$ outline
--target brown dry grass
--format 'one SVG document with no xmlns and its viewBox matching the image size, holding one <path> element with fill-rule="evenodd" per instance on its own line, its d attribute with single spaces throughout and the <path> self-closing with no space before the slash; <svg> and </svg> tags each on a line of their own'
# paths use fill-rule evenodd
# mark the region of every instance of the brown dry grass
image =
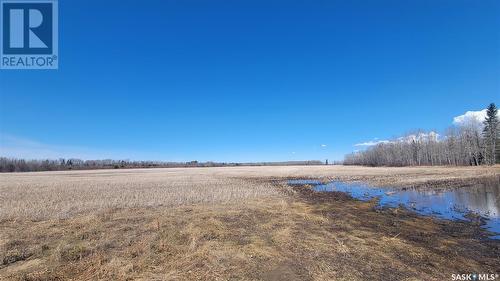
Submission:
<svg viewBox="0 0 500 281">
<path fill-rule="evenodd" d="M 376 210 L 373 202 L 359 202 L 338 194 L 316 194 L 305 188 L 294 189 L 280 184 L 281 179 L 297 177 L 336 178 L 371 181 L 377 183 L 418 185 L 429 181 L 447 183 L 455 181 L 463 182 L 498 174 L 498 168 L 395 168 L 327 167 L 244 167 L 240 168 L 176 169 L 61 172 L 0 175 L 0 280 L 285 280 L 448 280 L 452 273 L 482 272 L 489 273 L 500 272 L 500 248 L 498 242 L 477 239 L 485 236 L 477 225 L 434 220 L 417 216 L 402 209 Z"/>
<path fill-rule="evenodd" d="M 500 166 L 492 167 L 453 167 L 377 168 L 333 166 L 285 166 L 283 167 L 249 167 L 203 168 L 147 169 L 56 172 L 16 173 L 0 174 L 0 219 L 28 218 L 32 219 L 67 218 L 76 214 L 97 212 L 113 208 L 131 208 L 173 206 L 179 206 L 191 204 L 206 204 L 244 202 L 252 199 L 278 196 L 278 193 L 266 179 L 307 178 L 316 178 L 366 181 L 377 184 L 401 185 L 405 186 L 431 183 L 435 185 L 470 181 L 482 177 L 500 175 Z"/>
<path fill-rule="evenodd" d="M 170 206 L 178 206 L 195 204 L 237 203 L 251 199 L 277 196 L 277 191 L 269 184 L 253 182 L 227 176 L 216 170 L 206 169 L 146 169 L 142 170 L 111 170 L 91 171 L 0 174 L 0 219 L 12 219 L 25 218 L 39 220 L 51 218 L 67 218 L 77 214 L 92 213 L 115 208 L 140 208 Z"/>
</svg>

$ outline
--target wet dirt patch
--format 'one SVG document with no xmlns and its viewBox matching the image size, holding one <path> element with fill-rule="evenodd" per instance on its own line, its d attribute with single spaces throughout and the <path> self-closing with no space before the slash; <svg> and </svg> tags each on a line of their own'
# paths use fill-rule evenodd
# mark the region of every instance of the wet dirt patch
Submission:
<svg viewBox="0 0 500 281">
<path fill-rule="evenodd" d="M 348 183 L 337 181 L 323 183 L 317 180 L 299 180 L 295 179 L 287 182 L 292 186 L 303 185 L 310 185 L 314 191 L 321 192 L 338 192 L 347 194 L 356 199 L 364 201 L 377 200 L 378 206 L 383 208 L 387 207 L 396 208 L 400 206 L 422 215 L 452 220 L 462 220 L 477 224 L 494 233 L 490 237 L 495 239 L 500 231 L 500 183 L 497 181 L 484 181 L 473 186 L 450 188 L 446 189 L 414 188 L 376 187 L 360 183 Z"/>
</svg>

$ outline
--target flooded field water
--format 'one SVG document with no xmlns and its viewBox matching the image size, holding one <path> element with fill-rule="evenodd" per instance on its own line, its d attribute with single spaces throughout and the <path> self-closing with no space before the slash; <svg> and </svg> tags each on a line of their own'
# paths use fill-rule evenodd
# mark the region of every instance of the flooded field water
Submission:
<svg viewBox="0 0 500 281">
<path fill-rule="evenodd" d="M 423 215 L 430 215 L 440 218 L 456 220 L 468 220 L 468 215 L 478 215 L 486 219 L 485 228 L 498 234 L 492 238 L 500 239 L 500 186 L 499 182 L 486 182 L 473 186 L 448 189 L 406 189 L 386 187 L 374 187 L 358 183 L 353 184 L 335 181 L 324 184 L 316 180 L 291 180 L 288 184 L 295 185 L 302 185 L 306 184 L 313 185 L 314 190 L 321 192 L 328 192 L 335 191 L 348 193 L 354 198 L 361 200 L 369 200 L 378 197 L 380 207 L 395 207 L 402 206 Z"/>
</svg>

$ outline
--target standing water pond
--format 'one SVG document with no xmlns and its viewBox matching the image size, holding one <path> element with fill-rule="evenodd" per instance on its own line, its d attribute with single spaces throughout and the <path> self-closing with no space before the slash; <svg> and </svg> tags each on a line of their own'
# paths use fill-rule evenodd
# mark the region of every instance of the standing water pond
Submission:
<svg viewBox="0 0 500 281">
<path fill-rule="evenodd" d="M 402 206 L 423 215 L 428 215 L 446 219 L 457 220 L 468 220 L 467 217 L 471 214 L 478 215 L 486 219 L 485 228 L 495 233 L 500 234 L 500 185 L 498 181 L 485 182 L 474 186 L 449 189 L 406 189 L 386 187 L 374 187 L 357 183 L 353 184 L 336 181 L 325 183 L 315 180 L 290 180 L 289 185 L 312 185 L 315 191 L 322 192 L 332 192 L 334 191 L 347 193 L 353 198 L 364 201 L 378 198 L 380 207 L 395 207 Z M 500 235 L 491 238 L 500 239 Z"/>
</svg>

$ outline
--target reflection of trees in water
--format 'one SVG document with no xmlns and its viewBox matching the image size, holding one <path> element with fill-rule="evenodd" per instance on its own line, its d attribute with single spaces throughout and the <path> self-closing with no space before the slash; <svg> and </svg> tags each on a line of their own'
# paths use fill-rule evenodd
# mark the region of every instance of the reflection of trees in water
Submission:
<svg viewBox="0 0 500 281">
<path fill-rule="evenodd" d="M 490 182 L 473 187 L 458 189 L 453 192 L 455 198 L 454 199 L 457 204 L 464 206 L 472 210 L 476 210 L 482 214 L 488 214 L 492 217 L 500 217 L 500 184 L 493 182 Z"/>
<path fill-rule="evenodd" d="M 399 193 L 395 199 L 401 202 L 405 202 L 418 208 L 429 208 L 442 214 L 449 212 L 456 208 L 456 211 L 462 211 L 471 210 L 479 213 L 483 215 L 488 215 L 491 217 L 500 218 L 500 182 L 498 179 L 486 180 L 480 184 L 474 186 L 449 190 L 421 189 L 412 189 Z"/>
<path fill-rule="evenodd" d="M 433 212 L 437 212 L 446 217 L 448 217 L 447 212 L 448 214 L 451 210 L 450 202 L 452 206 L 455 202 L 448 192 L 437 191 L 433 190 L 410 190 L 412 191 L 407 191 L 405 196 L 402 196 L 402 198 L 406 197 L 407 201 L 410 205 L 414 204 L 417 209 L 426 209 Z"/>
</svg>

